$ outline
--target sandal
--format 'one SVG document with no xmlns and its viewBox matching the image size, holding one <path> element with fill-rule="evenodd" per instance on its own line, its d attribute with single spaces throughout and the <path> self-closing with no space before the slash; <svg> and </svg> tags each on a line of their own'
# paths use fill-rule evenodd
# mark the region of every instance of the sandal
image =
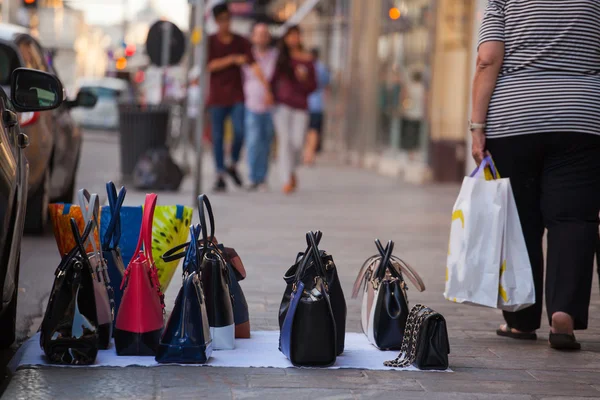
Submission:
<svg viewBox="0 0 600 400">
<path fill-rule="evenodd" d="M 574 334 L 554 333 L 550 332 L 549 337 L 549 344 L 551 348 L 558 350 L 581 350 L 581 345 L 575 338 Z"/>
<path fill-rule="evenodd" d="M 511 339 L 526 340 L 537 340 L 537 336 L 535 332 L 514 332 L 510 326 L 504 324 L 504 326 L 496 330 L 496 334 L 499 336 L 513 338 Z M 502 328 L 506 326 L 506 330 Z"/>
</svg>

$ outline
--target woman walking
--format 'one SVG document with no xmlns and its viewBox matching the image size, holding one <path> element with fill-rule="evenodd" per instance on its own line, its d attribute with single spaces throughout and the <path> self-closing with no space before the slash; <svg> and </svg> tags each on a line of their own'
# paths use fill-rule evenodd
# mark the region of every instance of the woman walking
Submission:
<svg viewBox="0 0 600 400">
<path fill-rule="evenodd" d="M 572 331 L 587 328 L 595 249 L 598 238 L 598 217 L 600 209 L 600 3 L 596 0 L 563 0 L 559 1 L 535 0 L 490 0 L 481 26 L 476 74 L 474 80 L 471 130 L 473 138 L 472 154 L 479 164 L 488 151 L 492 156 L 501 175 L 510 178 L 532 267 L 536 290 L 536 304 L 519 312 L 504 312 L 505 323 L 496 334 L 517 339 L 536 339 L 536 331 L 541 325 L 543 290 L 543 258 L 542 238 L 547 228 L 546 306 L 551 329 L 549 339 L 550 346 L 557 349 L 580 349 Z"/>
<path fill-rule="evenodd" d="M 303 51 L 299 28 L 294 26 L 289 28 L 281 40 L 279 46 L 279 55 L 272 81 L 273 91 L 276 105 L 273 115 L 278 144 L 278 155 L 281 178 L 284 184 L 283 191 L 286 195 L 292 193 L 297 187 L 296 168 L 300 165 L 304 141 L 309 119 L 308 106 L 308 96 L 316 89 L 317 85 L 312 55 Z"/>
</svg>

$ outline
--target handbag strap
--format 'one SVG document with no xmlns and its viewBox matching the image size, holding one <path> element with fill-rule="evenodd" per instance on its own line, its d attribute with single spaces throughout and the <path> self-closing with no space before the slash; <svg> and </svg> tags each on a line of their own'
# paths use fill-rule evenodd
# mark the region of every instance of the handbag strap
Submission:
<svg viewBox="0 0 600 400">
<path fill-rule="evenodd" d="M 119 245 L 121 234 L 121 222 L 120 213 L 125 197 L 127 191 L 125 187 L 121 187 L 117 197 L 117 192 L 114 183 L 111 181 L 106 184 L 107 194 L 111 217 L 110 222 L 105 233 L 102 244 L 103 250 L 108 250 L 111 248 L 117 248 Z"/>
<path fill-rule="evenodd" d="M 141 229 L 136 249 L 134 253 L 134 258 L 142 250 L 149 261 L 152 269 L 155 269 L 154 260 L 152 254 L 152 228 L 154 212 L 157 200 L 157 195 L 153 193 L 146 195 L 143 213 Z"/>
<path fill-rule="evenodd" d="M 199 260 L 204 260 L 206 253 L 213 242 L 211 241 L 214 239 L 215 229 L 214 217 L 211 204 L 208 198 L 205 194 L 201 194 L 197 199 L 199 215 L 202 237 L 203 244 L 202 249 L 202 253 Z M 205 208 L 208 215 L 210 226 L 210 236 L 206 233 L 208 233 L 205 214 Z"/>
<path fill-rule="evenodd" d="M 384 362 L 384 366 L 391 367 L 407 367 L 413 364 L 416 359 L 417 346 L 418 344 L 423 323 L 430 315 L 435 314 L 435 311 L 421 304 L 416 304 L 411 310 L 408 315 L 404 334 L 399 355 L 396 359 Z"/>
<path fill-rule="evenodd" d="M 91 243 L 94 254 L 100 254 L 95 239 L 95 233 L 99 225 L 99 201 L 97 193 L 91 194 L 85 189 L 80 189 L 77 194 L 78 202 L 83 215 L 84 221 L 86 224 L 92 220 L 94 223 L 94 227 L 92 228 L 93 234 L 87 238 L 87 243 Z"/>
<path fill-rule="evenodd" d="M 190 227 L 190 235 L 191 239 L 188 244 L 187 249 L 184 253 L 185 257 L 184 262 L 182 266 L 183 270 L 183 277 L 185 278 L 186 274 L 190 274 L 195 271 L 199 273 L 200 262 L 198 248 L 197 244 L 201 230 L 200 225 L 194 225 Z M 189 270 L 192 265 L 195 269 L 193 270 Z M 166 261 L 166 257 L 163 256 L 162 259 Z M 197 245 L 191 245 L 189 245 L 193 243 Z"/>
<path fill-rule="evenodd" d="M 370 279 L 372 275 L 367 276 L 367 273 L 371 267 L 372 270 L 373 265 L 382 257 L 378 255 L 373 255 L 366 260 L 363 264 L 358 274 L 354 284 L 352 294 L 352 298 L 357 298 L 359 293 L 361 289 L 366 283 L 366 281 Z"/>
</svg>

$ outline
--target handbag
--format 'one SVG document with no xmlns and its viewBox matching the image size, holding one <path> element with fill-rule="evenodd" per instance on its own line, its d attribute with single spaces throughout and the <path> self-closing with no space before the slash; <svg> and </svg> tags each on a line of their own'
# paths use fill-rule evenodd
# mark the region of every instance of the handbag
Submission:
<svg viewBox="0 0 600 400">
<path fill-rule="evenodd" d="M 156 361 L 160 363 L 206 363 L 210 357 L 213 349 L 203 289 L 198 274 L 200 264 L 197 246 L 192 245 L 187 248 L 183 264 L 183 283 L 176 299 L 174 307 L 162 335 L 156 357 Z M 191 243 L 197 243 L 200 233 L 200 227 L 197 225 L 190 227 Z"/>
<path fill-rule="evenodd" d="M 200 261 L 201 281 L 206 294 L 207 311 L 213 345 L 215 350 L 231 349 L 235 348 L 235 324 L 233 308 L 234 301 L 230 291 L 231 277 L 230 270 L 224 257 L 213 239 L 215 230 L 214 217 L 211 204 L 206 195 L 199 195 L 198 200 L 199 217 L 202 235 L 202 245 L 198 248 L 201 252 Z M 210 236 L 208 236 L 205 208 L 208 214 L 210 225 Z"/>
<path fill-rule="evenodd" d="M 394 360 L 383 362 L 386 367 L 406 367 L 413 365 L 421 370 L 445 370 L 449 368 L 448 357 L 450 352 L 450 348 L 445 318 L 440 314 L 430 308 L 420 304 L 416 304 L 411 310 L 407 319 L 406 329 L 399 356 Z"/>
<path fill-rule="evenodd" d="M 78 226 L 79 231 L 82 232 L 85 228 L 85 224 L 82 211 L 78 204 L 62 203 L 53 203 L 48 205 L 49 218 L 51 223 L 54 235 L 61 258 L 71 251 L 77 245 L 71 231 L 71 218 L 74 218 Z M 93 235 L 99 248 L 100 244 L 98 235 L 98 231 L 94 231 Z M 85 248 L 89 252 L 94 251 L 89 241 Z"/>
<path fill-rule="evenodd" d="M 307 238 L 311 245 L 303 257 L 302 261 L 295 274 L 289 299 L 289 304 L 285 309 L 285 314 L 280 332 L 280 350 L 291 362 L 295 366 L 304 366 L 323 367 L 335 364 L 338 351 L 336 329 L 336 324 L 330 300 L 325 268 L 322 262 L 322 255 L 317 246 L 315 234 L 309 231 Z"/>
<path fill-rule="evenodd" d="M 114 297 L 114 315 L 117 315 L 122 296 L 122 292 L 119 286 L 125 272 L 125 268 L 121 254 L 119 244 L 121 233 L 121 223 L 120 212 L 126 193 L 126 189 L 122 186 L 117 197 L 116 185 L 112 182 L 108 182 L 106 186 L 109 205 L 109 209 L 105 211 L 110 213 L 110 222 L 105 231 L 101 237 L 101 243 L 104 257 L 107 267 L 107 271 Z"/>
<path fill-rule="evenodd" d="M 151 355 L 155 357 L 164 324 L 164 296 L 161 290 L 151 250 L 152 236 L 152 221 L 157 198 L 157 194 L 147 194 L 145 201 L 143 220 L 136 251 L 134 257 L 127 267 L 120 287 L 123 292 L 120 308 L 117 317 L 114 336 L 116 348 L 118 355 Z"/>
<path fill-rule="evenodd" d="M 245 339 L 250 338 L 251 334 L 248 305 L 243 290 L 238 282 L 246 278 L 246 272 L 240 257 L 233 248 L 226 247 L 218 243 L 217 239 L 213 236 L 212 244 L 216 246 L 216 250 L 220 251 L 222 257 L 225 261 L 229 275 L 228 285 L 233 304 L 233 308 L 235 329 L 235 339 Z M 191 241 L 173 248 L 160 257 L 165 261 L 172 262 L 186 256 L 186 250 L 189 245 L 195 242 Z M 204 241 L 201 239 L 196 242 L 196 246 L 202 249 Z"/>
<path fill-rule="evenodd" d="M 89 262 L 84 244 L 91 232 L 94 222 L 89 222 L 85 228 L 82 236 L 79 235 L 79 228 L 75 219 L 71 219 L 71 233 L 76 246 L 63 257 L 55 272 L 55 278 L 52 290 L 40 329 L 40 346 L 51 363 L 81 365 L 94 364 L 98 351 L 98 324 L 96 310 L 92 269 Z"/>
<path fill-rule="evenodd" d="M 93 251 L 87 253 L 90 265 L 91 265 L 94 279 L 94 292 L 96 300 L 96 306 L 98 322 L 99 349 L 109 349 L 113 332 L 114 310 L 114 297 L 107 271 L 107 267 L 104 258 L 91 234 L 86 241 L 91 243 Z M 84 215 L 84 220 L 86 224 L 92 221 L 94 222 L 92 232 L 96 232 L 98 222 L 99 202 L 97 194 L 90 195 L 86 189 L 80 189 L 77 194 L 79 205 Z"/>
<path fill-rule="evenodd" d="M 352 298 L 356 298 L 363 286 L 363 295 L 361 313 L 361 323 L 363 331 L 367 336 L 371 344 L 382 350 L 392 349 L 397 350 L 401 348 L 407 318 L 409 313 L 409 309 L 407 293 L 408 288 L 404 279 L 405 274 L 420 292 L 424 291 L 425 287 L 421 278 L 408 264 L 393 255 L 394 241 L 389 241 L 385 249 L 377 238 L 375 242 L 379 254 L 371 257 L 363 264 L 354 285 Z"/>
<path fill-rule="evenodd" d="M 320 251 L 320 258 L 325 270 L 324 277 L 329 289 L 329 297 L 336 324 L 337 339 L 336 339 L 338 356 L 343 353 L 345 344 L 345 330 L 347 311 L 346 303 L 341 284 L 338 275 L 336 266 L 332 256 L 324 251 Z M 298 254 L 294 265 L 288 269 L 283 278 L 287 284 L 280 307 L 279 314 L 279 325 L 281 330 L 290 303 L 293 287 L 299 267 L 307 256 L 312 259 L 311 252 L 311 244 L 307 233 L 307 250 Z M 312 234 L 317 247 L 322 237 L 322 232 L 318 231 Z"/>
<path fill-rule="evenodd" d="M 160 258 L 167 250 L 186 242 L 193 215 L 193 208 L 181 205 L 156 205 L 152 225 L 152 251 L 161 288 L 167 289 L 178 265 L 178 262 L 165 262 Z M 124 265 L 128 265 L 134 255 L 142 223 L 143 208 L 139 206 L 122 206 L 120 213 L 121 235 L 119 245 Z M 105 234 L 110 223 L 111 215 L 109 206 L 105 206 L 102 211 L 101 220 L 101 235 Z"/>
</svg>

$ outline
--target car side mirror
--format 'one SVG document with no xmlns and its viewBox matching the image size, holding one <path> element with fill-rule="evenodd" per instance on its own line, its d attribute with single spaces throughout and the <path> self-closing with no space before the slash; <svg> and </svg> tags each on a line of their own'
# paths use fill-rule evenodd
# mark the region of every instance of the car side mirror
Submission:
<svg viewBox="0 0 600 400">
<path fill-rule="evenodd" d="M 67 102 L 68 107 L 72 108 L 79 107 L 88 108 L 92 108 L 96 105 L 98 98 L 96 94 L 86 91 L 80 91 L 77 95 L 76 99 L 72 101 Z"/>
<path fill-rule="evenodd" d="M 62 85 L 59 79 L 54 75 L 37 70 L 24 68 L 16 68 L 11 75 L 11 100 L 16 111 L 21 112 L 28 112 L 50 110 L 59 107 L 65 99 L 65 93 Z"/>
</svg>

